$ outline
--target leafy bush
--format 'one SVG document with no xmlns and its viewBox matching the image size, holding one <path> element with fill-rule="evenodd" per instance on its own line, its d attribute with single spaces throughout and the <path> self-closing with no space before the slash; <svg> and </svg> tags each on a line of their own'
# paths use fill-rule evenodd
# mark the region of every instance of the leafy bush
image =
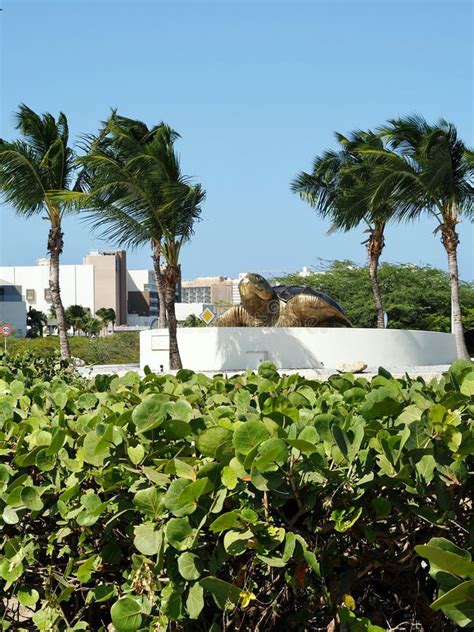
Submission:
<svg viewBox="0 0 474 632">
<path fill-rule="evenodd" d="M 279 375 L 271 363 L 262 364 L 257 375 L 250 372 L 227 379 L 179 371 L 176 377 L 147 373 L 142 380 L 134 373 L 75 382 L 69 372 L 44 382 L 39 375 L 26 382 L 20 371 L 4 368 L 0 374 L 0 576 L 2 585 L 3 630 L 106 631 L 112 623 L 116 631 L 320 630 L 341 622 L 342 629 L 379 631 L 389 626 L 419 624 L 429 631 L 454 630 L 454 624 L 429 607 L 437 588 L 413 548 L 447 533 L 459 548 L 467 545 L 470 523 L 468 476 L 474 444 L 472 429 L 474 374 L 472 364 L 458 361 L 440 381 L 396 380 L 383 370 L 371 381 L 348 374 L 331 377 L 327 383 Z"/>
<path fill-rule="evenodd" d="M 94 338 L 90 338 L 82 336 L 74 336 L 70 337 L 71 352 L 73 356 L 80 358 L 87 364 L 130 364 L 139 362 L 139 334 L 135 332 L 120 332 L 112 335 Z M 8 351 L 13 354 L 26 352 L 36 356 L 50 357 L 59 350 L 59 342 L 56 336 L 32 339 L 12 339 L 8 341 Z"/>
<path fill-rule="evenodd" d="M 437 600 L 430 606 L 436 610 L 441 610 L 461 627 L 474 627 L 474 563 L 471 558 L 470 552 L 455 545 L 445 538 L 432 538 L 427 544 L 415 547 L 418 554 L 428 559 L 430 563 L 430 574 L 439 584 L 440 588 Z"/>
<path fill-rule="evenodd" d="M 448 273 L 430 266 L 417 266 L 410 264 L 397 264 L 381 263 L 378 274 L 384 309 L 388 314 L 388 328 L 442 331 L 450 332 L 451 303 L 449 279 Z M 342 305 L 351 321 L 355 327 L 376 327 L 376 320 L 374 298 L 366 265 L 360 266 L 350 261 L 323 261 L 322 270 L 304 278 L 294 275 L 288 275 L 277 280 L 283 283 L 304 284 L 327 293 Z M 460 281 L 460 296 L 463 312 L 463 325 L 465 332 L 474 328 L 474 283 L 470 281 Z"/>
</svg>

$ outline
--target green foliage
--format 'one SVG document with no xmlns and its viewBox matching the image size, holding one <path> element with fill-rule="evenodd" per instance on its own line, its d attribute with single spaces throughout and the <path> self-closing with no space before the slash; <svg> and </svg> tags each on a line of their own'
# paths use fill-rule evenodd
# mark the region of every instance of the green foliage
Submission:
<svg viewBox="0 0 474 632">
<path fill-rule="evenodd" d="M 394 264 L 384 263 L 379 266 L 378 278 L 384 302 L 384 307 L 388 314 L 388 327 L 393 328 L 441 331 L 450 331 L 450 296 L 449 277 L 446 272 L 429 266 L 417 266 L 406 264 Z M 303 279 L 296 275 L 289 275 L 277 279 L 278 282 L 293 284 L 306 284 L 316 289 L 327 293 L 342 305 L 349 318 L 355 327 L 375 327 L 375 306 L 367 268 L 348 261 L 323 262 L 321 272 L 317 272 Z M 463 310 L 464 329 L 468 330 L 474 327 L 474 282 L 460 282 L 460 293 Z"/>
<path fill-rule="evenodd" d="M 471 558 L 471 554 L 467 550 L 460 548 L 445 538 L 434 537 L 425 545 L 420 545 L 414 548 L 418 554 L 428 560 L 430 564 L 430 575 L 439 585 L 438 597 L 431 607 L 435 610 L 442 610 L 444 614 L 461 627 L 474 628 L 474 563 Z"/>
<path fill-rule="evenodd" d="M 228 379 L 180 371 L 175 377 L 155 374 L 96 377 L 92 382 L 78 378 L 65 367 L 44 380 L 44 360 L 20 366 L 8 360 L 0 365 L 0 579 L 4 621 L 21 630 L 14 604 L 28 602 L 37 630 L 90 630 L 104 632 L 111 621 L 118 632 L 177 629 L 188 631 L 249 630 L 263 624 L 265 629 L 315 629 L 329 626 L 338 616 L 355 630 L 378 630 L 388 622 L 394 627 L 409 617 L 429 629 L 451 629 L 447 620 L 422 605 L 432 597 L 428 578 L 413 547 L 429 538 L 425 535 L 448 528 L 457 546 L 465 546 L 469 529 L 468 472 L 472 467 L 472 364 L 458 361 L 440 381 L 396 380 L 384 371 L 371 382 L 348 374 L 332 376 L 326 384 L 296 376 L 282 376 L 267 362 L 256 375 L 250 372 Z"/>
<path fill-rule="evenodd" d="M 126 364 L 139 363 L 139 336 L 137 332 L 121 332 L 112 335 L 94 338 L 74 336 L 70 338 L 71 355 L 81 359 L 87 364 Z M 26 353 L 36 357 L 54 357 L 60 347 L 56 335 L 43 338 L 29 339 L 8 339 L 8 352 L 13 355 Z"/>
<path fill-rule="evenodd" d="M 180 323 L 181 328 L 182 327 L 206 327 L 206 326 L 205 322 L 200 319 L 199 317 L 194 314 L 189 314 L 191 315 L 187 316 L 185 320 Z"/>
</svg>

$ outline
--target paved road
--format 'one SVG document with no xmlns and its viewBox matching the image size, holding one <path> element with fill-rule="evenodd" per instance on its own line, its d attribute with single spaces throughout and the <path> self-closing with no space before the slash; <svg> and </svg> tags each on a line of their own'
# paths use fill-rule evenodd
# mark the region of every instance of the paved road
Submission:
<svg viewBox="0 0 474 632">
<path fill-rule="evenodd" d="M 383 367 L 396 377 L 402 377 L 407 373 L 412 377 L 421 376 L 428 381 L 433 377 L 440 377 L 442 373 L 448 370 L 449 365 L 434 365 L 430 366 L 403 366 L 393 367 L 389 366 Z M 138 364 L 117 364 L 115 365 L 100 365 L 81 367 L 77 368 L 78 373 L 86 377 L 91 377 L 101 374 L 115 374 L 122 377 L 127 371 L 132 371 L 144 375 Z M 309 379 L 326 379 L 331 375 L 337 373 L 336 369 L 323 368 L 325 369 L 282 369 L 278 371 L 283 374 L 293 374 L 297 373 Z M 378 367 L 368 367 L 363 373 L 358 374 L 365 377 L 372 377 L 377 375 Z M 234 375 L 243 371 L 228 371 L 212 372 L 204 371 L 203 373 L 211 377 L 214 375 L 223 373 L 228 376 Z M 177 372 L 170 371 L 172 374 Z"/>
</svg>

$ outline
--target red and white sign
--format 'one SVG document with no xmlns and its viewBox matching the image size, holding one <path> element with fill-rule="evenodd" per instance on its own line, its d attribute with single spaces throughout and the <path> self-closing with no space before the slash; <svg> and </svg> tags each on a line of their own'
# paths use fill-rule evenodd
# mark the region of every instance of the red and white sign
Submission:
<svg viewBox="0 0 474 632">
<path fill-rule="evenodd" d="M 7 324 L 3 324 L 0 328 L 0 331 L 1 335 L 5 336 L 9 336 L 12 334 L 12 330 L 11 326 Z"/>
</svg>

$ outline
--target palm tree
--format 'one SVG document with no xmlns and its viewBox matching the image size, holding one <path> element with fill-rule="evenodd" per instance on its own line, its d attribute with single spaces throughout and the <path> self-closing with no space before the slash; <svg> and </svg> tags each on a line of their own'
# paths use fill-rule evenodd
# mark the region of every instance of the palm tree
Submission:
<svg viewBox="0 0 474 632">
<path fill-rule="evenodd" d="M 26 337 L 34 338 L 39 337 L 43 337 L 43 328 L 47 323 L 48 318 L 46 314 L 41 311 L 35 309 L 30 306 L 27 315 L 27 325 L 30 327 L 27 333 Z"/>
<path fill-rule="evenodd" d="M 166 311 L 170 343 L 170 369 L 181 369 L 181 361 L 177 341 L 177 324 L 175 310 L 175 291 L 181 276 L 179 259 L 182 246 L 191 238 L 195 221 L 199 218 L 205 193 L 200 185 L 190 185 L 187 176 L 182 175 L 174 144 L 179 135 L 168 126 L 162 123 L 150 129 L 144 123 L 123 117 L 113 112 L 98 136 L 88 138 L 88 154 L 81 161 L 88 175 L 88 194 L 72 194 L 69 199 L 88 208 L 86 217 L 106 240 L 131 248 L 150 243 L 158 288 L 161 288 L 160 303 L 160 313 Z"/>
<path fill-rule="evenodd" d="M 71 305 L 66 308 L 65 312 L 66 322 L 68 327 L 72 327 L 73 331 L 73 335 L 75 335 L 77 331 L 84 331 L 83 325 L 90 317 L 90 309 L 81 305 Z"/>
<path fill-rule="evenodd" d="M 50 113 L 39 115 L 22 103 L 16 115 L 16 127 L 23 138 L 9 142 L 0 139 L 0 190 L 5 201 L 13 206 L 17 213 L 27 218 L 43 212 L 50 224 L 47 245 L 50 257 L 49 274 L 49 286 L 57 318 L 61 357 L 66 358 L 70 356 L 70 352 L 64 308 L 61 299 L 59 279 L 59 262 L 64 244 L 62 226 L 65 207 L 57 202 L 56 193 L 71 190 L 75 171 L 74 152 L 68 145 L 69 136 L 66 116 L 61 112 L 56 120 Z"/>
<path fill-rule="evenodd" d="M 383 158 L 359 152 L 361 148 L 383 149 L 383 143 L 380 137 L 372 132 L 354 131 L 348 136 L 336 133 L 340 147 L 337 151 L 329 150 L 314 159 L 312 173 L 300 172 L 291 185 L 292 191 L 299 194 L 301 198 L 316 208 L 320 215 L 331 220 L 330 232 L 341 229 L 347 231 L 361 224 L 366 225 L 367 239 L 364 243 L 367 249 L 369 275 L 374 296 L 378 328 L 384 328 L 384 313 L 381 294 L 377 274 L 380 257 L 385 244 L 384 232 L 387 222 L 393 217 L 395 210 L 390 200 L 373 206 L 367 196 L 367 184 L 371 179 L 374 167 Z"/>
<path fill-rule="evenodd" d="M 114 327 L 116 316 L 115 310 L 112 308 L 99 308 L 96 312 L 96 316 L 101 320 L 103 324 L 103 328 L 106 329 L 109 323 L 112 323 L 112 327 Z"/>
<path fill-rule="evenodd" d="M 457 256 L 459 238 L 456 228 L 462 217 L 472 217 L 474 210 L 474 164 L 472 153 L 458 136 L 455 126 L 443 119 L 434 125 L 428 123 L 422 116 L 413 115 L 402 118 L 393 119 L 380 129 L 380 133 L 388 142 L 388 150 L 379 151 L 375 154 L 384 158 L 378 164 L 371 188 L 370 196 L 373 204 L 389 199 L 398 201 L 400 219 L 414 220 L 424 213 L 428 213 L 437 223 L 435 233 L 439 233 L 448 258 L 451 292 L 453 330 L 456 340 L 458 358 L 469 358 L 464 338 L 459 293 L 459 280 Z"/>
</svg>

